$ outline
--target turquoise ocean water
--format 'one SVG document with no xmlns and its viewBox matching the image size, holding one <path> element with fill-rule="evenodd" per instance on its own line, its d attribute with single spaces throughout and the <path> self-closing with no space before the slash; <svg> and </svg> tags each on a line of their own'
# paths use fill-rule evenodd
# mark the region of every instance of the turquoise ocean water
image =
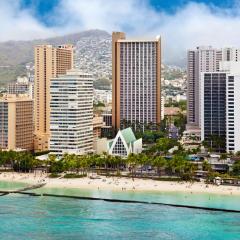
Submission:
<svg viewBox="0 0 240 240">
<path fill-rule="evenodd" d="M 35 197 L 15 194 L 0 196 L 0 239 L 47 239 L 121 239 L 161 239 L 172 240 L 217 239 L 240 239 L 240 214 L 236 213 L 216 212 L 195 209 L 179 208 L 155 205 L 104 202 L 50 197 Z M 230 209 L 240 209 L 240 197 L 232 196 L 223 196 L 199 194 L 163 193 L 145 192 L 137 193 L 102 191 L 92 191 L 72 189 L 50 189 L 42 188 L 34 192 L 43 192 L 83 196 L 92 196 L 99 197 L 156 201 L 170 203 L 199 205 L 200 206 L 218 207 Z M 7 189 L 17 187 L 8 183 L 0 183 L 0 189 Z"/>
</svg>

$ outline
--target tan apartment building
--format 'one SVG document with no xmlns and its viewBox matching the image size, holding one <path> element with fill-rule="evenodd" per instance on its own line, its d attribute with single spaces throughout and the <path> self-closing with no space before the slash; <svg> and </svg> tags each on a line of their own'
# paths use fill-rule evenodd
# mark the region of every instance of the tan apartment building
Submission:
<svg viewBox="0 0 240 240">
<path fill-rule="evenodd" d="M 73 45 L 61 45 L 56 47 L 51 45 L 40 45 L 35 47 L 35 72 L 34 95 L 34 136 L 34 147 L 35 151 L 45 151 L 49 149 L 50 127 L 50 79 L 56 77 L 61 74 L 65 74 L 67 70 L 73 69 Z"/>
<path fill-rule="evenodd" d="M 123 121 L 126 121 L 132 123 L 140 123 L 143 127 L 144 131 L 144 125 L 150 123 L 159 124 L 161 120 L 161 42 L 160 37 L 148 40 L 138 39 L 137 40 L 131 39 L 126 39 L 124 32 L 113 32 L 112 37 L 112 90 L 113 94 L 112 99 L 112 120 L 113 128 L 120 129 Z"/>
<path fill-rule="evenodd" d="M 93 138 L 96 139 L 101 137 L 101 130 L 104 124 L 103 121 L 103 117 L 101 116 L 94 116 L 93 119 Z"/>
<path fill-rule="evenodd" d="M 30 151 L 33 150 L 33 100 L 29 96 L 25 95 L 17 95 L 4 95 L 4 96 L 0 98 L 0 149 L 9 150 L 26 150 Z"/>
</svg>

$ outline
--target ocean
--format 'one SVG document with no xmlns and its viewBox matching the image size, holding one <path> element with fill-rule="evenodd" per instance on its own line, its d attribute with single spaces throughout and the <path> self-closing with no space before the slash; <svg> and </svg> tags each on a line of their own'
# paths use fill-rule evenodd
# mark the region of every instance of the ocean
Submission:
<svg viewBox="0 0 240 240">
<path fill-rule="evenodd" d="M 5 195 L 0 197 L 0 239 L 18 240 L 27 239 L 69 239 L 73 240 L 78 239 L 141 239 L 188 240 L 201 239 L 205 240 L 212 239 L 216 240 L 221 239 L 240 239 L 240 213 L 220 212 L 196 209 L 180 208 L 159 205 L 132 203 L 123 203 L 72 199 L 61 197 L 61 198 L 41 196 L 32 196 L 16 194 Z M 180 204 L 190 204 L 198 206 L 219 207 L 226 209 L 240 209 L 240 197 L 199 194 L 169 193 L 143 192 L 136 193 L 128 192 L 97 191 L 74 189 L 51 189 L 43 188 L 34 191 L 40 193 L 47 193 L 74 195 L 79 196 L 89 196 L 150 201 Z M 0 189 L 9 189 L 21 187 L 21 184 L 17 186 L 11 183 L 0 183 Z"/>
</svg>

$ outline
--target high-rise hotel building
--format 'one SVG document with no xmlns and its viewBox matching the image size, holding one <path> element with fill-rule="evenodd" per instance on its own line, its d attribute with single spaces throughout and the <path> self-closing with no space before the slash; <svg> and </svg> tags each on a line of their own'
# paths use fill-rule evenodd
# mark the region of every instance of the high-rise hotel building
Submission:
<svg viewBox="0 0 240 240">
<path fill-rule="evenodd" d="M 112 89 L 113 93 L 112 102 L 112 123 L 114 128 L 117 129 L 121 128 L 124 121 L 134 124 L 140 124 L 142 125 L 151 123 L 156 124 L 160 123 L 161 119 L 161 42 L 159 37 L 151 40 L 134 40 L 126 39 L 124 32 L 113 32 L 112 37 Z"/>
<path fill-rule="evenodd" d="M 60 75 L 56 78 L 52 78 L 50 90 L 51 96 L 50 109 L 51 107 L 50 120 L 50 129 L 51 133 L 50 142 L 50 152 L 57 155 L 63 155 L 64 153 L 75 154 L 85 154 L 93 152 L 93 79 L 92 75 L 83 73 L 78 70 L 70 70 L 64 75 Z"/>
<path fill-rule="evenodd" d="M 56 77 L 60 74 L 65 74 L 67 69 L 68 70 L 73 68 L 73 45 L 63 45 L 55 47 L 51 45 L 40 45 L 35 47 L 35 70 L 34 93 L 34 123 L 35 121 L 34 131 L 35 135 L 34 140 L 34 147 L 35 151 L 44 151 L 49 149 L 50 125 L 50 79 Z"/>
<path fill-rule="evenodd" d="M 25 150 L 29 151 L 33 150 L 33 100 L 29 97 L 25 95 L 16 95 L 12 94 L 12 95 L 8 94 L 0 98 L 0 149 L 9 150 Z"/>
<path fill-rule="evenodd" d="M 201 140 L 207 142 L 208 144 L 213 150 L 223 152 L 231 152 L 235 153 L 240 151 L 240 137 L 239 139 L 240 131 L 240 103 L 239 99 L 240 93 L 240 62 L 234 61 L 224 61 L 220 62 L 220 68 L 219 72 L 201 73 L 201 80 L 202 88 L 201 99 L 202 102 L 201 107 Z"/>
<path fill-rule="evenodd" d="M 201 88 L 202 92 L 201 96 L 201 140 L 205 141 L 206 145 L 215 151 L 220 152 L 225 152 L 226 150 L 226 90 L 227 74 L 223 72 L 213 72 L 209 73 L 201 73 Z"/>
<path fill-rule="evenodd" d="M 201 73 L 206 72 L 204 73 L 211 72 L 219 72 L 220 68 L 220 61 L 233 61 L 238 62 L 240 59 L 240 49 L 234 48 L 229 48 L 217 49 L 210 46 L 202 46 L 195 49 L 188 51 L 187 60 L 187 74 L 188 78 L 187 107 L 187 121 L 189 125 L 193 125 L 200 128 L 201 126 L 201 100 L 203 96 L 201 96 Z"/>
<path fill-rule="evenodd" d="M 219 71 L 219 63 L 222 59 L 222 55 L 221 51 L 211 47 L 210 45 L 206 47 L 197 47 L 197 49 L 188 51 L 187 62 L 188 87 L 187 98 L 188 102 L 187 107 L 187 120 L 188 124 L 192 124 L 200 128 L 201 120 L 201 111 L 200 113 L 201 105 L 201 95 L 200 97 L 201 89 L 201 85 L 200 80 L 201 76 L 201 72 L 215 72 Z"/>
<path fill-rule="evenodd" d="M 225 62 L 227 61 L 221 63 L 221 68 L 225 71 L 227 75 L 226 84 L 226 151 L 235 153 L 239 151 L 240 151 L 240 116 L 240 66 L 240 62 L 232 61 Z"/>
</svg>

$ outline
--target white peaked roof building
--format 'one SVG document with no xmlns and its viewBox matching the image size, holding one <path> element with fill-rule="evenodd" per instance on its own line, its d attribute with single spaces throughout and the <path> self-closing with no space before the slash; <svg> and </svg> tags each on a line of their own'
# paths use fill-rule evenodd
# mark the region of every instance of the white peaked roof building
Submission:
<svg viewBox="0 0 240 240">
<path fill-rule="evenodd" d="M 130 153 L 134 153 L 137 154 L 142 152 L 142 138 L 138 139 L 137 140 L 131 128 L 127 128 L 123 130 L 119 130 L 115 138 L 112 140 L 108 142 L 108 151 L 110 155 L 114 155 L 123 157 L 127 157 Z"/>
</svg>

